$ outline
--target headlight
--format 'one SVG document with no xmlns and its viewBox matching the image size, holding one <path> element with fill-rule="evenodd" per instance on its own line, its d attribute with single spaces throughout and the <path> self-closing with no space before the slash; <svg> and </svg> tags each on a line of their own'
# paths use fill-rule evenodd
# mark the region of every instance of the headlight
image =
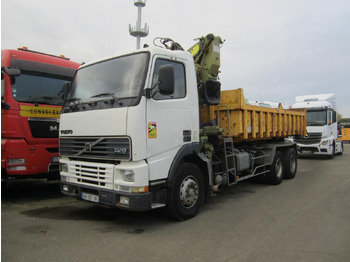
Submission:
<svg viewBox="0 0 350 262">
<path fill-rule="evenodd" d="M 8 170 L 13 171 L 25 171 L 26 170 L 26 166 L 10 166 L 9 165 Z"/>
<path fill-rule="evenodd" d="M 60 165 L 60 172 L 64 172 L 68 173 L 68 164 L 64 163 L 60 163 L 59 167 Z"/>
<path fill-rule="evenodd" d="M 26 164 L 26 160 L 23 158 L 19 158 L 21 159 L 8 159 L 8 164 L 11 165 L 21 165 Z"/>
<path fill-rule="evenodd" d="M 122 171 L 122 176 L 124 181 L 133 182 L 135 182 L 135 174 L 133 170 L 122 170 L 121 173 Z"/>
<path fill-rule="evenodd" d="M 123 192 L 131 193 L 131 188 L 133 187 L 129 186 L 119 185 L 115 185 L 115 190 Z"/>
<path fill-rule="evenodd" d="M 115 190 L 128 193 L 147 193 L 149 190 L 148 186 L 136 187 L 127 186 L 121 185 L 116 185 L 114 186 Z"/>
<path fill-rule="evenodd" d="M 321 146 L 328 146 L 330 140 L 326 140 L 321 142 Z"/>
</svg>

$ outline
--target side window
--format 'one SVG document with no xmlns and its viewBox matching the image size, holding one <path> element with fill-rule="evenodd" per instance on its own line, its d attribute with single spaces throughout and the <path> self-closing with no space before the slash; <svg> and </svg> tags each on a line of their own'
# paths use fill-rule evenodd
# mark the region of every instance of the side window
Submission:
<svg viewBox="0 0 350 262">
<path fill-rule="evenodd" d="M 332 111 L 328 111 L 328 124 L 329 126 L 332 122 Z"/>
<path fill-rule="evenodd" d="M 152 97 L 156 100 L 170 99 L 183 98 L 186 96 L 186 90 L 185 71 L 184 64 L 180 63 L 162 59 L 157 59 L 155 66 L 153 78 L 152 83 L 152 87 L 155 86 L 155 87 L 152 94 L 156 94 Z M 170 95 L 163 95 L 158 92 L 158 88 L 156 84 L 158 81 L 158 74 L 160 66 L 164 65 L 168 65 L 168 64 L 172 65 L 174 68 L 174 79 L 175 83 L 174 94 Z"/>
<path fill-rule="evenodd" d="M 337 120 L 337 115 L 336 111 L 333 111 L 332 114 L 333 114 L 332 117 L 332 123 L 335 123 Z"/>
</svg>

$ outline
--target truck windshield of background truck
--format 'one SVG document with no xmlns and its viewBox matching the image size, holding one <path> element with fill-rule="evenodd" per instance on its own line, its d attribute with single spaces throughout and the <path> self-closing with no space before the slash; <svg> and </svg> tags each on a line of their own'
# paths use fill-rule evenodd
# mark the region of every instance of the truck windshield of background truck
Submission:
<svg viewBox="0 0 350 262">
<path fill-rule="evenodd" d="M 323 110 L 325 109 L 321 110 L 307 110 L 307 126 L 322 126 L 327 125 L 327 110 Z"/>
<path fill-rule="evenodd" d="M 107 60 L 84 67 L 78 70 L 72 84 L 64 107 L 62 112 L 81 111 L 104 109 L 114 107 L 124 107 L 138 105 L 143 88 L 148 66 L 149 53 L 137 53 Z"/>
<path fill-rule="evenodd" d="M 12 84 L 12 95 L 15 100 L 19 102 L 34 103 L 52 105 L 58 105 L 62 106 L 64 101 L 64 86 L 65 82 L 71 81 L 72 77 L 70 76 L 53 75 L 44 73 L 21 70 L 21 75 L 15 78 Z"/>
</svg>

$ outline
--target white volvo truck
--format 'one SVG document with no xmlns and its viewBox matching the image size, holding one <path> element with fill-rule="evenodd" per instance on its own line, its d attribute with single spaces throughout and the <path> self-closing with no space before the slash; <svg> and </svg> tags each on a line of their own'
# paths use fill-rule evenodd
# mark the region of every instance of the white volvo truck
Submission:
<svg viewBox="0 0 350 262">
<path fill-rule="evenodd" d="M 289 135 L 306 135 L 305 110 L 286 110 L 281 107 L 275 109 L 263 107 L 246 105 L 242 89 L 220 92 L 220 84 L 217 80 L 219 71 L 221 38 L 210 34 L 202 38 L 187 52 L 182 50 L 180 45 L 168 39 L 159 39 L 166 48 L 152 47 L 121 56 L 112 57 L 82 66 L 78 71 L 69 90 L 66 102 L 62 110 L 60 126 L 60 146 L 61 190 L 64 194 L 106 206 L 136 211 L 165 207 L 169 215 L 178 220 L 188 219 L 196 215 L 203 201 L 204 196 L 243 180 L 258 176 L 264 176 L 267 183 L 276 185 L 282 182 L 282 178 L 293 178 L 297 170 L 297 157 L 296 144 L 283 141 Z"/>
<path fill-rule="evenodd" d="M 338 140 L 338 130 L 337 111 L 336 98 L 335 94 L 319 94 L 315 95 L 297 96 L 295 102 L 292 106 L 292 108 L 306 108 L 307 112 L 307 135 L 295 140 L 298 145 L 299 154 L 304 155 L 308 155 L 312 154 L 317 155 L 324 155 L 329 157 L 327 158 L 333 158 L 335 154 L 342 154 L 343 150 L 343 142 Z"/>
</svg>

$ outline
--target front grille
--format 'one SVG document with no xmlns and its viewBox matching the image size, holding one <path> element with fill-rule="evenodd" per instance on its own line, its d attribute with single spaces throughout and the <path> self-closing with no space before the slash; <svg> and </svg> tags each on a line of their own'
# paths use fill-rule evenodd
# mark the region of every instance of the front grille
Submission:
<svg viewBox="0 0 350 262">
<path fill-rule="evenodd" d="M 318 148 L 316 147 L 300 147 L 299 151 L 301 152 L 305 151 L 310 152 L 314 152 L 312 153 L 316 152 L 319 152 Z"/>
<path fill-rule="evenodd" d="M 80 162 L 76 162 L 69 166 L 69 172 L 72 176 L 73 182 L 76 182 L 80 184 L 91 185 L 106 188 L 112 189 L 113 185 L 113 165 L 103 164 L 84 163 Z"/>
<path fill-rule="evenodd" d="M 54 119 L 37 119 L 30 118 L 28 121 L 29 125 L 33 138 L 58 138 L 59 123 L 58 120 Z"/>
<path fill-rule="evenodd" d="M 70 137 L 66 138 L 62 137 L 60 139 L 60 155 L 65 156 L 77 158 L 103 159 L 110 160 L 130 160 L 131 156 L 131 142 L 129 137 Z"/>
<path fill-rule="evenodd" d="M 307 136 L 296 139 L 296 142 L 302 144 L 319 144 L 321 141 L 322 137 L 322 133 L 307 133 Z"/>
</svg>

